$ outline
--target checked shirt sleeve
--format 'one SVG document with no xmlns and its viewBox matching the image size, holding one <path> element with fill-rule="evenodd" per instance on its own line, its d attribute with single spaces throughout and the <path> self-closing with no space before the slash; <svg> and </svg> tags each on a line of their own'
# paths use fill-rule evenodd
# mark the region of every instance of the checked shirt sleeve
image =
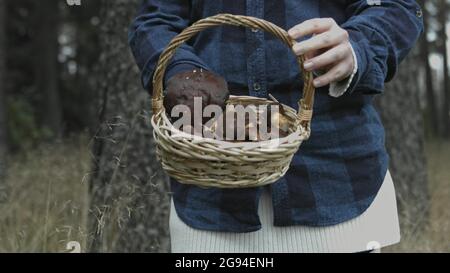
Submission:
<svg viewBox="0 0 450 273">
<path fill-rule="evenodd" d="M 400 62 L 404 59 L 415 43 L 423 30 L 422 12 L 420 6 L 413 0 L 379 0 L 375 1 L 359 0 L 351 0 L 347 2 L 346 12 L 349 19 L 340 26 L 349 32 L 350 41 L 357 57 L 358 70 L 347 92 L 353 92 L 356 90 L 370 94 L 375 94 L 382 93 L 384 89 L 384 83 L 390 81 L 396 73 Z"/>
<path fill-rule="evenodd" d="M 191 9 L 191 1 L 185 0 L 145 0 L 139 9 L 138 14 L 132 23 L 129 29 L 128 39 L 132 52 L 141 71 L 141 79 L 143 87 L 151 93 L 152 91 L 152 77 L 158 61 L 159 56 L 171 40 L 184 29 L 190 25 L 189 17 Z M 209 70 L 207 66 L 195 53 L 192 47 L 185 44 L 178 49 L 176 54 L 169 64 L 165 77 L 166 80 L 178 72 L 199 68 Z"/>
</svg>

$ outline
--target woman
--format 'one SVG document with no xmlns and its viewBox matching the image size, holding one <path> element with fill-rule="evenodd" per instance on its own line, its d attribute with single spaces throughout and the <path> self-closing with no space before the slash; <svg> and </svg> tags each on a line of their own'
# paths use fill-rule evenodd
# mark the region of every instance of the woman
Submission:
<svg viewBox="0 0 450 273">
<path fill-rule="evenodd" d="M 394 187 L 388 168 L 388 156 L 384 143 L 384 129 L 372 103 L 373 98 L 384 91 L 384 83 L 394 76 L 399 64 L 415 43 L 423 28 L 420 7 L 412 0 L 354 1 L 265 0 L 227 1 L 147 0 L 143 3 L 130 30 L 129 41 L 136 60 L 141 69 L 143 86 L 151 92 L 151 80 L 159 55 L 172 38 L 197 20 L 220 13 L 241 14 L 266 19 L 289 31 L 289 35 L 298 41 L 292 49 L 288 49 L 275 38 L 260 31 L 226 26 L 204 31 L 178 50 L 167 70 L 166 80 L 179 73 L 199 68 L 214 72 L 227 80 L 232 94 L 266 97 L 270 93 L 282 102 L 295 108 L 301 93 L 303 83 L 299 81 L 299 71 L 292 53 L 306 55 L 308 60 L 304 65 L 304 69 L 315 72 L 316 94 L 311 138 L 302 145 L 299 153 L 295 155 L 288 173 L 281 179 L 270 186 L 246 189 L 206 189 L 171 181 L 173 194 L 170 219 L 172 252 L 358 252 L 387 246 L 398 242 L 400 238 Z"/>
</svg>

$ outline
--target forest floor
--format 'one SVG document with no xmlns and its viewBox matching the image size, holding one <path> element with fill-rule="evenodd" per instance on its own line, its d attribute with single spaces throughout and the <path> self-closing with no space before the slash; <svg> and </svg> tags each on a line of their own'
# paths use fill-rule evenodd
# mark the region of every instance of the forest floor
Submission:
<svg viewBox="0 0 450 273">
<path fill-rule="evenodd" d="M 11 158 L 7 181 L 10 196 L 8 201 L 0 204 L 0 252 L 64 252 L 70 241 L 80 242 L 81 251 L 85 251 L 87 238 L 88 196 L 88 183 L 87 178 L 90 164 L 89 141 L 87 137 L 75 137 L 59 143 L 41 146 Z M 402 232 L 402 239 L 401 244 L 382 250 L 388 252 L 450 252 L 450 169 L 448 165 L 450 161 L 450 141 L 446 142 L 433 141 L 426 144 L 430 182 L 429 186 L 431 195 L 431 209 L 429 223 L 424 232 L 417 232 L 407 226 Z"/>
<path fill-rule="evenodd" d="M 402 239 L 401 243 L 385 250 L 387 252 L 450 252 L 450 170 L 449 166 L 450 158 L 450 141 L 428 140 L 425 145 L 426 151 L 429 182 L 430 200 L 430 213 L 427 226 L 423 232 L 415 230 L 407 227 L 402 230 Z"/>
<path fill-rule="evenodd" d="M 7 184 L 9 188 L 9 199 L 6 203 L 0 204 L 0 252 L 64 252 L 68 243 L 72 241 L 80 242 L 83 251 L 85 246 L 88 204 L 88 185 L 84 178 L 89 171 L 90 163 L 87 137 L 75 137 L 60 143 L 42 145 L 33 150 L 14 156 L 10 161 L 10 166 L 8 171 Z"/>
</svg>

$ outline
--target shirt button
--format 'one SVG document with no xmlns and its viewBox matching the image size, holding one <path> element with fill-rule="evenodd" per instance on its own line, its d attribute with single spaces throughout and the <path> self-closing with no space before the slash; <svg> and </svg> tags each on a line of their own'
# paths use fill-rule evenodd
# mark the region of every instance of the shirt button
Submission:
<svg viewBox="0 0 450 273">
<path fill-rule="evenodd" d="M 423 13 L 422 9 L 418 9 L 416 12 L 416 16 L 419 18 L 422 18 L 423 14 Z"/>
<path fill-rule="evenodd" d="M 259 83 L 255 83 L 253 85 L 253 89 L 256 91 L 258 91 L 262 88 L 261 87 Z"/>
</svg>

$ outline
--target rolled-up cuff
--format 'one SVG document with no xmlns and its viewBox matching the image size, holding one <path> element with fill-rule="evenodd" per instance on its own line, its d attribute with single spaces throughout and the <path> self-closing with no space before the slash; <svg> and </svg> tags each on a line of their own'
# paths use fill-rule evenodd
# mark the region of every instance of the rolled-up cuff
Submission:
<svg viewBox="0 0 450 273">
<path fill-rule="evenodd" d="M 338 82 L 334 82 L 330 84 L 329 93 L 329 95 L 336 98 L 342 96 L 350 87 L 358 71 L 358 62 L 356 54 L 352 46 L 351 45 L 351 49 L 354 61 L 354 68 L 351 75 L 345 79 Z"/>
</svg>

